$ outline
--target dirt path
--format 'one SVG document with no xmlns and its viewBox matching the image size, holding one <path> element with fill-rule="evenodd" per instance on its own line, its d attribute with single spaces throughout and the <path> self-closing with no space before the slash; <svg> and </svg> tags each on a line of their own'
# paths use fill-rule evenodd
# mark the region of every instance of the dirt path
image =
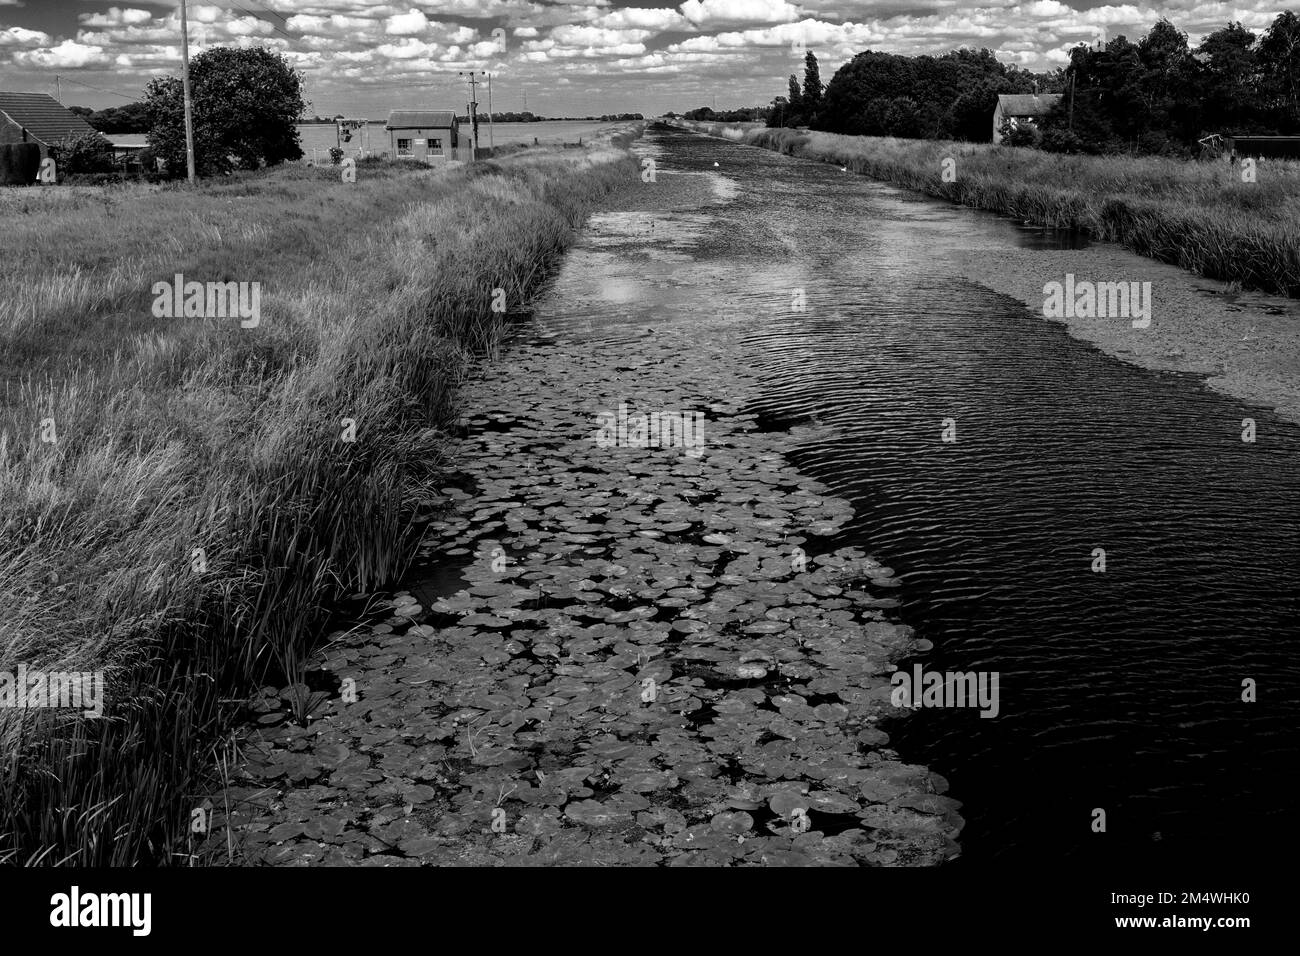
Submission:
<svg viewBox="0 0 1300 956">
<path fill-rule="evenodd" d="M 635 347 L 613 352 L 543 334 L 516 345 L 469 390 L 470 431 L 458 453 L 469 492 L 450 490 L 456 505 L 428 526 L 429 557 L 464 567 L 464 580 L 424 607 L 410 591 L 391 596 L 383 612 L 335 635 L 316 663 L 334 690 L 303 727 L 283 720 L 282 699 L 270 690 L 260 705 L 267 726 L 250 734 L 235 785 L 213 802 L 230 806 L 229 833 L 237 861 L 297 865 L 600 864 L 925 865 L 955 856 L 961 820 L 942 777 L 898 759 L 878 721 L 901 714 L 890 702 L 892 661 L 922 647 L 907 628 L 889 621 L 891 572 L 856 551 L 818 547 L 850 518 L 851 507 L 795 472 L 782 456 L 796 443 L 790 432 L 763 432 L 743 410 L 758 384 L 732 329 L 694 317 L 665 329 L 635 331 Z M 623 401 L 629 412 L 701 413 L 699 447 L 612 446 L 599 431 Z M 216 813 L 212 841 L 227 844 L 227 819 Z"/>
</svg>

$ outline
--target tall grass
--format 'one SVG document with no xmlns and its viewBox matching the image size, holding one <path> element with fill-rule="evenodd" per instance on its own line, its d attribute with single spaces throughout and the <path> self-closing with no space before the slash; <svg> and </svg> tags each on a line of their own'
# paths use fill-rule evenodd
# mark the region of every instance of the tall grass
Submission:
<svg viewBox="0 0 1300 956">
<path fill-rule="evenodd" d="M 106 671 L 111 705 L 98 721 L 49 710 L 0 710 L 0 860 L 20 864 L 120 865 L 170 862 L 211 763 L 212 749 L 243 694 L 265 680 L 295 681 L 328 601 L 394 579 L 412 555 L 412 504 L 429 498 L 446 463 L 445 429 L 456 414 L 456 389 L 477 352 L 491 347 L 502 331 L 492 292 L 502 288 L 513 311 L 534 292 L 596 201 L 623 182 L 638 182 L 639 169 L 617 143 L 595 151 L 521 154 L 448 172 L 367 166 L 356 184 L 340 183 L 337 170 L 281 170 L 195 190 L 136 188 L 79 192 L 0 191 L 0 349 L 0 670 Z M 241 330 L 238 320 L 155 319 L 150 288 L 177 273 L 202 281 L 260 281 L 263 293 L 261 327 Z M 57 443 L 41 441 L 43 419 L 54 419 Z M 356 442 L 341 440 L 347 418 L 356 422 Z"/>
<path fill-rule="evenodd" d="M 1082 231 L 1097 239 L 1119 243 L 1140 254 L 1213 278 L 1290 297 L 1300 296 L 1300 162 L 1267 161 L 1258 165 L 1255 182 L 1242 182 L 1240 168 L 1230 168 L 1227 162 L 1199 162 L 1153 157 L 1101 157 L 1052 154 L 1030 149 L 953 142 L 852 136 L 781 129 L 741 129 L 720 124 L 695 124 L 696 129 L 741 143 L 834 164 L 934 196 L 1041 225 Z M 944 159 L 955 161 L 955 182 L 943 181 Z"/>
</svg>

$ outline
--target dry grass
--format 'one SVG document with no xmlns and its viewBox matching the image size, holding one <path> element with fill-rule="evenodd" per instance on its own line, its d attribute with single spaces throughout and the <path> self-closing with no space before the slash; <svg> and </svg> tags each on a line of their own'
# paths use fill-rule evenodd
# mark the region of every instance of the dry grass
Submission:
<svg viewBox="0 0 1300 956">
<path fill-rule="evenodd" d="M 493 347 L 502 322 L 491 310 L 493 288 L 505 288 L 511 310 L 525 304 L 598 198 L 639 173 L 627 154 L 610 147 L 599 153 L 525 153 L 497 162 L 438 172 L 368 166 L 350 186 L 332 169 L 288 169 L 199 188 L 0 191 L 0 342 L 0 669 L 107 670 L 111 710 L 104 720 L 83 720 L 48 711 L 0 710 L 0 861 L 105 865 L 163 862 L 182 836 L 191 795 L 207 773 L 213 745 L 231 715 L 230 699 L 265 680 L 291 681 L 308 653 L 323 604 L 340 594 L 373 588 L 399 575 L 412 551 L 411 505 L 431 495 L 446 456 L 445 426 L 455 415 L 455 392 L 476 352 Z M 261 325 L 245 331 L 236 319 L 156 319 L 151 286 L 178 273 L 203 281 L 259 281 L 263 292 Z M 356 420 L 356 442 L 341 441 L 343 418 Z M 40 440 L 44 419 L 55 421 L 57 444 Z"/>
</svg>

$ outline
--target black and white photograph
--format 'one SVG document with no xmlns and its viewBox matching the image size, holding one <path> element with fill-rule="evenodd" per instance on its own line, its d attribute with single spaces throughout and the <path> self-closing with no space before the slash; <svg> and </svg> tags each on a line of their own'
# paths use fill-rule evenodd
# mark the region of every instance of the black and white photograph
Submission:
<svg viewBox="0 0 1300 956">
<path fill-rule="evenodd" d="M 866 920 L 873 946 L 971 940 L 975 925 L 1005 942 L 1257 945 L 1281 931 L 1299 840 L 1294 778 L 1300 733 L 1300 5 L 1280 0 L 0 0 L 0 911 L 8 928 L 55 942 L 192 943 L 200 916 L 233 939 L 371 946 L 412 918 L 530 946 L 557 929 L 662 946 L 684 907 L 733 945 L 835 915 Z"/>
</svg>

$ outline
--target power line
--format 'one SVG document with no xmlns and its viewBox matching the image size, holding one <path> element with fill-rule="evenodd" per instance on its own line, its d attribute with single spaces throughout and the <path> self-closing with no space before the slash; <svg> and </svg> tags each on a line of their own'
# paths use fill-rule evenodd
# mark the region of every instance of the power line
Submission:
<svg viewBox="0 0 1300 956">
<path fill-rule="evenodd" d="M 134 102 L 140 99 L 139 95 L 133 96 L 116 91 L 105 89 L 87 84 L 81 82 L 61 75 L 61 79 L 66 82 L 87 88 L 98 92 L 121 97 L 130 100 Z"/>
<path fill-rule="evenodd" d="M 248 3 L 259 11 L 266 13 L 274 17 L 278 18 L 283 25 L 288 28 L 287 18 L 278 12 L 271 9 L 268 5 L 257 0 L 243 0 Z"/>
<path fill-rule="evenodd" d="M 297 42 L 296 39 L 284 31 L 275 26 L 275 24 L 262 19 L 253 12 L 237 4 L 232 2 L 231 6 L 247 16 L 260 22 L 265 23 L 276 33 L 291 43 Z"/>
</svg>

